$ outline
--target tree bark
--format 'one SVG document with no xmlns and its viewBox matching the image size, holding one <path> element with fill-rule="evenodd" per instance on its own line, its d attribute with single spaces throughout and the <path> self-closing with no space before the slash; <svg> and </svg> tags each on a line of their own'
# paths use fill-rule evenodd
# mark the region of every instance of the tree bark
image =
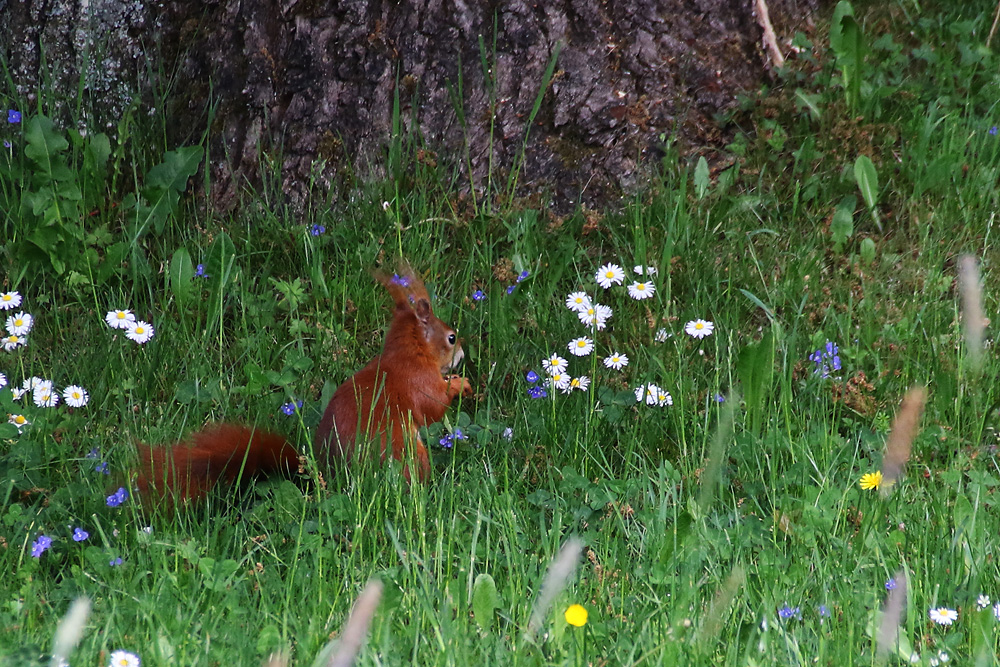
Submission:
<svg viewBox="0 0 1000 667">
<path fill-rule="evenodd" d="M 518 195 L 542 194 L 564 211 L 580 202 L 595 206 L 611 204 L 642 182 L 669 142 L 687 148 L 720 145 L 726 137 L 716 118 L 735 105 L 739 93 L 755 89 L 766 76 L 767 64 L 752 0 L 562 0 L 551 1 L 387 0 L 220 0 L 204 3 L 168 1 L 140 8 L 117 0 L 65 1 L 61 3 L 118 18 L 117 29 L 128 37 L 120 61 L 127 62 L 132 45 L 156 44 L 154 70 L 173 73 L 167 112 L 176 142 L 197 141 L 209 123 L 207 104 L 214 103 L 212 164 L 213 191 L 222 203 L 235 202 L 242 183 L 258 180 L 263 150 L 280 156 L 284 191 L 301 203 L 312 186 L 332 187 L 347 174 L 371 179 L 385 175 L 392 137 L 404 135 L 423 147 L 422 159 L 460 176 L 457 182 L 491 197 L 487 183 L 506 185 L 516 173 Z M 42 13 L 60 2 L 27 1 L 9 5 L 7 34 L 38 24 L 31 37 L 42 51 L 66 40 L 66 26 L 48 30 L 59 17 Z M 770 0 L 770 15 L 781 46 L 816 13 L 820 0 Z M 39 78 L 38 53 L 15 54 L 8 39 L 7 51 L 18 83 L 28 90 Z M 554 57 L 555 67 L 533 122 L 529 120 Z M 138 43 L 132 35 L 151 32 L 154 39 Z M 138 73 L 138 89 L 151 84 Z M 84 25 L 107 25 L 92 18 Z"/>
</svg>

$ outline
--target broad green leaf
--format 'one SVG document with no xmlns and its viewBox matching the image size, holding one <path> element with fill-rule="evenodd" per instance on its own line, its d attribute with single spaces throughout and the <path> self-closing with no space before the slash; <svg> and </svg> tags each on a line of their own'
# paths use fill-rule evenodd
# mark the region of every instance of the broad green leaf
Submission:
<svg viewBox="0 0 1000 667">
<path fill-rule="evenodd" d="M 170 263 L 169 278 L 170 288 L 178 302 L 182 305 L 186 305 L 190 302 L 193 291 L 193 282 L 194 272 L 190 256 L 186 248 L 180 248 L 174 253 Z"/>
<path fill-rule="evenodd" d="M 473 587 L 472 603 L 474 616 L 477 623 L 483 630 L 489 631 L 493 623 L 495 611 L 499 605 L 499 600 L 496 583 L 490 574 L 484 574 L 477 575 Z"/>
<path fill-rule="evenodd" d="M 703 199 L 708 190 L 710 183 L 710 173 L 707 161 L 703 155 L 698 159 L 694 173 L 694 183 L 697 199 Z"/>
</svg>

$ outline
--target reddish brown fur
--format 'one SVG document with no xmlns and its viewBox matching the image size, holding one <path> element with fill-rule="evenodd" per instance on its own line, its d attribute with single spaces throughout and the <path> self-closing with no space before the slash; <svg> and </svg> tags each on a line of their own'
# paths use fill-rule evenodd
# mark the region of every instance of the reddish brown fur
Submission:
<svg viewBox="0 0 1000 667">
<path fill-rule="evenodd" d="M 405 267 L 400 273 L 410 283 L 404 287 L 385 274 L 377 276 L 393 298 L 395 309 L 382 352 L 338 388 L 326 409 L 316 434 L 315 453 L 319 460 L 326 460 L 331 467 L 341 458 L 349 465 L 353 459 L 358 435 L 365 441 L 378 441 L 382 459 L 387 456 L 390 443 L 392 457 L 404 462 L 404 475 L 410 480 L 410 469 L 405 463 L 411 457 L 416 460 L 418 480 L 425 481 L 430 475 L 429 453 L 417 434 L 419 428 L 441 420 L 448 406 L 459 394 L 470 395 L 472 391 L 467 379 L 455 376 L 443 377 L 443 373 L 456 365 L 464 354 L 454 331 L 434 315 L 423 282 Z M 413 443 L 413 453 L 407 453 L 407 443 Z"/>
<path fill-rule="evenodd" d="M 299 463 L 296 452 L 282 436 L 234 424 L 214 424 L 192 435 L 185 441 L 171 447 L 138 446 L 140 463 L 136 485 L 142 497 L 183 502 L 204 497 L 220 479 L 230 483 L 240 478 L 280 471 L 294 471 Z"/>
</svg>

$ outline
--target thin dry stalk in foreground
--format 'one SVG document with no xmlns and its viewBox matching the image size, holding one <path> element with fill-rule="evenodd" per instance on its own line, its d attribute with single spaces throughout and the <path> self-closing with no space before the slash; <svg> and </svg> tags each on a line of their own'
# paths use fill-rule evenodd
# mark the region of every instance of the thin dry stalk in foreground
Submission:
<svg viewBox="0 0 1000 667">
<path fill-rule="evenodd" d="M 877 654 L 880 660 L 885 658 L 889 651 L 898 647 L 900 643 L 902 614 L 905 608 L 907 587 L 905 572 L 901 568 L 892 578 L 896 585 L 888 593 L 877 638 Z"/>
<path fill-rule="evenodd" d="M 882 466 L 882 476 L 881 489 L 883 493 L 889 493 L 901 475 L 910 455 L 912 443 L 917 433 L 926 397 L 926 390 L 922 387 L 916 387 L 909 390 L 903 400 L 892 427 L 887 443 Z"/>
<path fill-rule="evenodd" d="M 80 597 L 75 600 L 57 628 L 53 644 L 51 656 L 51 665 L 57 665 L 68 664 L 69 656 L 78 644 L 82 637 L 91 606 L 89 599 L 85 597 Z"/>
<path fill-rule="evenodd" d="M 342 630 L 338 649 L 327 664 L 330 667 L 350 667 L 354 662 L 366 638 L 371 621 L 380 601 L 384 585 L 378 580 L 370 580 L 356 601 L 354 607 Z"/>
<path fill-rule="evenodd" d="M 987 321 L 983 311 L 982 302 L 982 292 L 977 259 L 970 255 L 963 255 L 959 260 L 959 284 L 962 301 L 962 319 L 967 348 L 974 369 L 978 370 L 982 365 L 984 329 Z"/>
<path fill-rule="evenodd" d="M 575 570 L 583 544 L 578 537 L 571 537 L 563 546 L 558 555 L 554 558 L 541 588 L 527 631 L 528 638 L 534 638 L 543 623 L 549 607 L 563 589 Z"/>
</svg>

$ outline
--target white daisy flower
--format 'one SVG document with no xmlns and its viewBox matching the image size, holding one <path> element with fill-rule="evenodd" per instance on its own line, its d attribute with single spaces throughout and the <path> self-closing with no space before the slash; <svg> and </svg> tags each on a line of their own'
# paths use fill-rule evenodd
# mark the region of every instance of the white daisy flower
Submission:
<svg viewBox="0 0 1000 667">
<path fill-rule="evenodd" d="M 618 265 L 609 263 L 600 267 L 595 276 L 596 281 L 602 288 L 606 289 L 610 288 L 612 284 L 621 284 L 624 280 L 625 274 L 622 268 Z"/>
<path fill-rule="evenodd" d="M 951 625 L 958 617 L 958 611 L 942 607 L 930 609 L 929 614 L 930 619 L 934 622 L 941 625 Z"/>
<path fill-rule="evenodd" d="M 142 321 L 136 321 L 130 325 L 125 336 L 139 344 L 143 344 L 150 340 L 155 334 L 153 327 L 149 323 Z"/>
<path fill-rule="evenodd" d="M 566 298 L 566 305 L 570 310 L 577 311 L 587 308 L 591 305 L 590 297 L 583 291 L 570 293 Z"/>
<path fill-rule="evenodd" d="M 651 383 L 645 385 L 641 385 L 634 390 L 634 393 L 638 402 L 644 402 L 648 405 L 656 405 L 659 398 L 660 388 Z"/>
<path fill-rule="evenodd" d="M 140 667 L 140 660 L 138 656 L 132 653 L 122 650 L 117 650 L 112 653 L 110 657 L 110 667 Z"/>
<path fill-rule="evenodd" d="M 593 349 L 593 340 L 586 337 L 579 337 L 569 342 L 568 347 L 571 354 L 575 356 L 587 356 Z"/>
<path fill-rule="evenodd" d="M 48 387 L 43 387 L 33 391 L 33 400 L 37 407 L 55 407 L 59 401 L 59 396 Z"/>
<path fill-rule="evenodd" d="M 24 312 L 20 312 L 7 318 L 6 323 L 6 327 L 8 332 L 19 336 L 23 336 L 29 333 L 33 325 L 33 317 L 29 314 Z"/>
<path fill-rule="evenodd" d="M 70 385 L 65 388 L 63 392 L 63 397 L 67 405 L 71 407 L 82 407 L 88 403 L 89 399 L 89 393 L 83 388 L 76 385 Z"/>
<path fill-rule="evenodd" d="M 645 274 L 651 276 L 656 275 L 658 271 L 656 267 L 650 266 L 637 265 L 633 268 L 633 272 L 638 275 L 643 275 Z"/>
<path fill-rule="evenodd" d="M 21 305 L 22 299 L 21 295 L 16 291 L 12 291 L 10 292 L 0 293 L 0 310 L 10 310 Z"/>
<path fill-rule="evenodd" d="M 665 390 L 661 388 L 658 388 L 657 397 L 657 405 L 661 407 L 666 406 L 671 406 L 673 402 L 672 396 Z"/>
<path fill-rule="evenodd" d="M 11 389 L 13 400 L 17 401 L 21 399 L 27 392 L 25 388 L 12 387 Z"/>
<path fill-rule="evenodd" d="M 53 386 L 52 380 L 47 380 L 37 376 L 31 376 L 22 382 L 22 388 L 33 392 L 40 389 L 46 389 L 51 390 Z"/>
<path fill-rule="evenodd" d="M 128 309 L 122 310 L 113 310 L 108 312 L 104 318 L 109 327 L 116 329 L 120 329 L 127 330 L 131 324 L 136 321 L 135 315 Z"/>
<path fill-rule="evenodd" d="M 9 417 L 8 422 L 18 427 L 19 431 L 25 426 L 30 424 L 30 422 L 24 415 L 18 414 L 10 414 Z"/>
<path fill-rule="evenodd" d="M 552 373 L 549 378 L 553 388 L 562 390 L 567 388 L 571 381 L 571 377 L 564 372 Z"/>
<path fill-rule="evenodd" d="M 546 359 L 542 360 L 541 364 L 544 370 L 550 375 L 565 372 L 568 366 L 568 361 L 560 356 L 554 354 Z"/>
<path fill-rule="evenodd" d="M 990 597 L 984 594 L 980 594 L 977 599 L 976 603 L 979 610 L 984 610 L 991 606 L 991 602 Z"/>
<path fill-rule="evenodd" d="M 10 335 L 3 337 L 0 341 L 6 351 L 12 351 L 17 348 L 26 344 L 26 337 L 11 333 Z"/>
<path fill-rule="evenodd" d="M 635 281 L 628 288 L 629 295 L 634 299 L 639 300 L 643 300 L 652 297 L 655 292 L 655 286 L 650 282 L 643 282 Z"/>
<path fill-rule="evenodd" d="M 661 343 L 666 342 L 671 336 L 668 331 L 664 328 L 659 328 L 654 337 L 655 341 Z"/>
<path fill-rule="evenodd" d="M 616 370 L 620 370 L 629 364 L 628 356 L 614 352 L 603 360 L 605 367 Z"/>
<path fill-rule="evenodd" d="M 7 379 L 5 375 L 6 374 L 0 373 L 0 389 L 4 388 L 7 384 Z"/>
<path fill-rule="evenodd" d="M 590 379 L 586 376 L 580 376 L 571 380 L 570 384 L 570 388 L 583 391 L 587 390 L 590 384 Z"/>
<path fill-rule="evenodd" d="M 506 440 L 509 441 L 513 440 L 514 432 L 512 427 L 506 427 L 502 433 L 502 437 Z"/>
<path fill-rule="evenodd" d="M 599 304 L 594 304 L 584 309 L 580 309 L 577 313 L 579 319 L 584 325 L 595 327 L 599 330 L 604 330 L 607 321 L 611 316 L 613 311 L 610 307 Z"/>
<path fill-rule="evenodd" d="M 701 339 L 713 334 L 714 329 L 714 323 L 700 319 L 687 322 L 685 326 L 685 333 L 695 338 Z"/>
</svg>

